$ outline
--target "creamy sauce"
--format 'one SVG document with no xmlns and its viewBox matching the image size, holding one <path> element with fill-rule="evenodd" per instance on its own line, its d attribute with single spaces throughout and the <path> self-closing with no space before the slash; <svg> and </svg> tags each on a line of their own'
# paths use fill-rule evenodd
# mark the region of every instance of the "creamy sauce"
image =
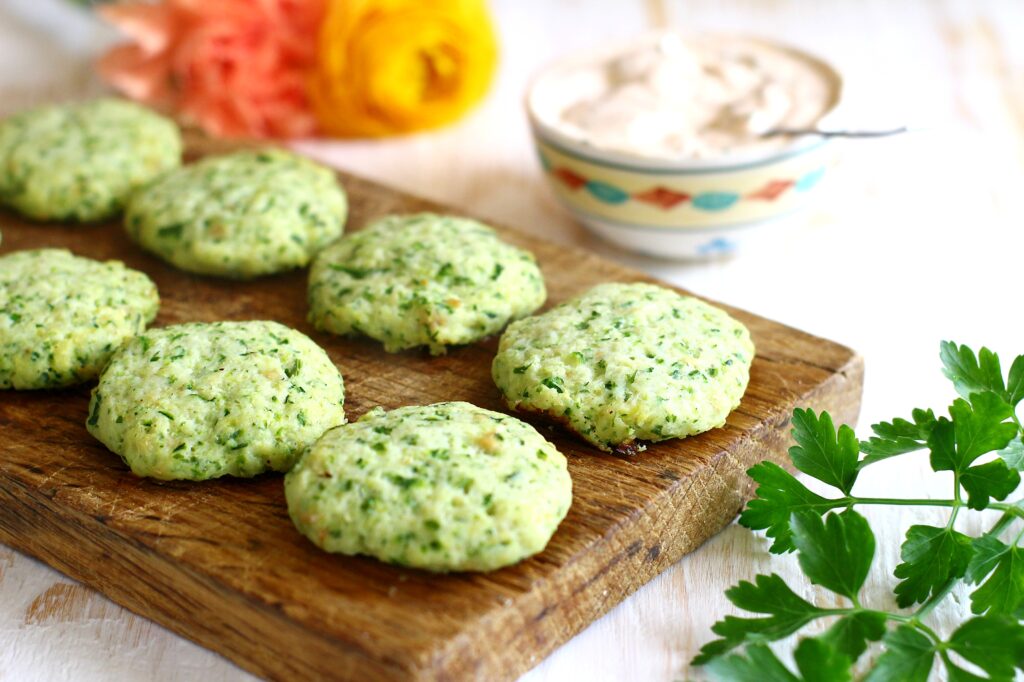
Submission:
<svg viewBox="0 0 1024 682">
<path fill-rule="evenodd" d="M 793 141 L 791 137 L 762 138 L 762 134 L 776 128 L 812 128 L 836 105 L 839 89 L 838 77 L 828 66 L 803 53 L 756 39 L 722 36 L 704 36 L 686 40 L 675 34 L 663 34 L 597 60 L 580 62 L 549 73 L 533 94 L 533 103 L 542 120 L 568 135 L 601 149 L 657 159 L 706 159 L 779 148 Z"/>
</svg>

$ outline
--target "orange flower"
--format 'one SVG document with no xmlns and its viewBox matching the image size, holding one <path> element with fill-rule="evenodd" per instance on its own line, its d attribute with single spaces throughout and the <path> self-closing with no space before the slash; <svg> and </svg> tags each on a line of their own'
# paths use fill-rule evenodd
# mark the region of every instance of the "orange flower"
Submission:
<svg viewBox="0 0 1024 682">
<path fill-rule="evenodd" d="M 159 4 L 137 2 L 101 7 L 102 15 L 132 38 L 133 42 L 110 50 L 99 63 L 101 75 L 127 96 L 170 111 L 218 136 L 296 137 L 312 134 L 317 127 L 307 95 L 308 76 L 316 58 L 315 36 L 323 16 L 324 0 L 168 0 Z"/>
<path fill-rule="evenodd" d="M 441 126 L 460 117 L 483 97 L 493 76 L 497 54 L 495 34 L 483 0 L 330 0 L 319 38 L 319 60 L 309 93 L 318 119 L 325 132 L 342 136 L 379 136 Z"/>
</svg>

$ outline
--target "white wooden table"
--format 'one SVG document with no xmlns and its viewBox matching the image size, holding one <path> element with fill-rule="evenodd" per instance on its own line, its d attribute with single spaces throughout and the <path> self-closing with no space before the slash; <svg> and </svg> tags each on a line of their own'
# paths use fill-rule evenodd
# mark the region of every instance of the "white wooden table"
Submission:
<svg viewBox="0 0 1024 682">
<path fill-rule="evenodd" d="M 949 338 L 1013 355 L 1024 351 L 1024 331 L 1019 300 L 1024 231 L 1024 3 L 854 0 L 830 3 L 714 1 L 499 0 L 494 6 L 503 41 L 502 70 L 488 102 L 460 125 L 437 133 L 384 141 L 305 143 L 298 148 L 329 163 L 557 240 L 593 248 L 691 290 L 851 345 L 866 356 L 868 370 L 860 434 L 874 421 L 908 413 L 913 406 L 945 408 L 953 393 L 939 372 L 938 341 Z M 847 105 L 865 122 L 908 122 L 928 129 L 901 139 L 849 144 L 824 200 L 806 219 L 756 250 L 726 263 L 683 265 L 621 255 L 590 237 L 567 216 L 544 185 L 520 107 L 527 77 L 546 60 L 567 51 L 669 24 L 694 30 L 725 30 L 768 34 L 812 49 L 834 62 L 847 77 Z M 226 660 L 154 625 L 23 555 L 0 546 L 0 681 L 42 680 L 237 680 L 249 677 Z M 734 525 L 632 596 L 527 674 L 524 680 L 676 680 L 700 674 L 687 666 L 715 620 L 731 610 L 722 590 L 771 566 L 812 597 L 792 558 L 768 558 L 764 540 Z M 35 102 L 98 92 L 87 60 L 110 36 L 81 17 L 68 16 L 56 0 L 4 0 L 0 5 L 0 114 Z M 867 602 L 887 606 L 901 537 L 910 522 L 928 518 L 928 512 L 873 512 L 879 548 Z M 877 496 L 925 492 L 948 496 L 949 479 L 928 474 L 921 455 L 869 470 L 861 492 Z M 962 593 L 933 615 L 940 629 L 966 613 Z"/>
</svg>

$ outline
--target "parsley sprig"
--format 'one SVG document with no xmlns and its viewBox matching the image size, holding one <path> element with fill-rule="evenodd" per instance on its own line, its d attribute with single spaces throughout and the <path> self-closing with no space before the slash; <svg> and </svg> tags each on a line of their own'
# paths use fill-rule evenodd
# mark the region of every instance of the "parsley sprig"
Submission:
<svg viewBox="0 0 1024 682">
<path fill-rule="evenodd" d="M 998 356 L 984 347 L 977 355 L 968 347 L 944 341 L 940 354 L 944 373 L 960 396 L 949 407 L 948 416 L 937 416 L 932 410 L 914 409 L 909 417 L 872 425 L 873 436 L 861 442 L 846 424 L 836 428 L 829 414 L 798 408 L 792 418 L 794 445 L 789 452 L 794 468 L 836 490 L 836 496 L 823 496 L 812 491 L 782 467 L 765 460 L 747 472 L 758 484 L 756 495 L 741 515 L 739 523 L 772 538 L 771 553 L 796 552 L 800 567 L 810 581 L 836 594 L 844 606 L 822 608 L 800 597 L 778 574 L 758 575 L 753 582 L 741 582 L 725 593 L 732 603 L 757 617 L 726 617 L 711 628 L 718 638 L 704 646 L 693 664 L 706 666 L 715 678 L 740 682 L 839 682 L 853 679 L 854 665 L 875 641 L 884 648 L 862 678 L 870 682 L 925 682 L 941 665 L 952 682 L 1009 681 L 1024 668 L 1024 534 L 1013 521 L 1024 518 L 1024 498 L 1008 500 L 1019 488 L 1024 467 L 1024 430 L 1015 410 L 1024 399 L 1024 355 L 1016 357 L 1005 379 Z M 859 596 L 875 556 L 875 538 L 869 523 L 855 508 L 865 505 L 901 505 L 949 508 L 945 526 L 912 525 L 901 547 L 901 561 L 894 571 L 896 604 L 904 611 L 892 612 L 864 605 Z M 866 467 L 926 449 L 934 472 L 952 472 L 952 496 L 947 499 L 887 498 L 860 497 L 853 492 L 859 475 Z M 924 619 L 961 580 L 976 586 L 970 596 L 972 616 L 945 636 L 928 625 Z M 801 638 L 793 652 L 794 670 L 784 664 L 767 644 L 794 635 L 810 623 L 826 617 L 832 621 L 825 633 Z M 1003 513 L 981 537 L 970 537 L 954 528 L 959 515 L 989 509 Z"/>
</svg>

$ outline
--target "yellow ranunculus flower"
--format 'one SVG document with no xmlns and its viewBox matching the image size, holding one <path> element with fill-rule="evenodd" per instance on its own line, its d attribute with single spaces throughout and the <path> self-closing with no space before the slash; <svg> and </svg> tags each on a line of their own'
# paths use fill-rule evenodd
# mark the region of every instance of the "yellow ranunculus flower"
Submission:
<svg viewBox="0 0 1024 682">
<path fill-rule="evenodd" d="M 456 120 L 483 97 L 493 76 L 497 54 L 495 35 L 484 0 L 330 0 L 319 37 L 318 62 L 310 93 L 316 115 L 325 133 L 341 136 L 380 136 L 436 127 Z"/>
</svg>

